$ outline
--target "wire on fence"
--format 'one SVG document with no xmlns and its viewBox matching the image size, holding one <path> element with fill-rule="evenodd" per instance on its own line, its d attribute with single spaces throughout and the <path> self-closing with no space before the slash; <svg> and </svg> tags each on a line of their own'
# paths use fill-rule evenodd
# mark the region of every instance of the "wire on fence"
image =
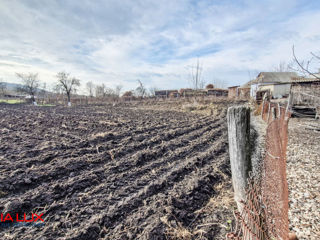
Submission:
<svg viewBox="0 0 320 240">
<path fill-rule="evenodd" d="M 265 100 L 262 104 L 261 118 L 267 123 L 266 135 L 265 154 L 262 164 L 262 180 L 260 184 L 254 182 L 253 178 L 248 179 L 248 188 L 246 191 L 246 203 L 245 201 L 242 213 L 235 213 L 236 222 L 236 226 L 232 233 L 227 234 L 227 239 L 234 239 L 243 240 L 254 239 L 259 240 L 278 239 L 287 240 L 289 236 L 288 205 L 288 186 L 286 178 L 286 151 L 288 139 L 288 122 L 291 115 L 287 108 L 282 107 L 276 103 L 272 103 Z"/>
</svg>

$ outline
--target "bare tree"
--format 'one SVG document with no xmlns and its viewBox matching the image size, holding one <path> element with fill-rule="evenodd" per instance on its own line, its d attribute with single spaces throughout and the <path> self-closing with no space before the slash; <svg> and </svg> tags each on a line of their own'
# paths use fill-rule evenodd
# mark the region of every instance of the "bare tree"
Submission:
<svg viewBox="0 0 320 240">
<path fill-rule="evenodd" d="M 117 96 L 115 90 L 111 88 L 106 88 L 104 94 L 105 97 L 110 97 L 115 98 Z"/>
<path fill-rule="evenodd" d="M 315 64 L 319 64 L 320 62 L 320 56 L 312 52 L 310 53 L 311 55 L 310 59 L 306 61 L 299 61 L 297 57 L 296 58 L 295 50 L 294 46 L 292 46 L 293 58 L 293 64 L 291 65 L 297 65 L 295 66 L 291 66 L 292 69 L 304 75 L 309 75 L 315 77 L 315 78 L 320 80 L 320 75 L 313 72 L 312 73 L 311 66 L 315 63 L 313 62 L 318 62 Z M 318 69 L 317 69 L 318 71 L 320 70 Z"/>
<path fill-rule="evenodd" d="M 105 85 L 103 84 L 99 85 L 96 85 L 95 88 L 95 96 L 98 97 L 104 97 L 105 91 Z"/>
<path fill-rule="evenodd" d="M 140 80 L 137 80 L 139 84 L 140 85 L 136 88 L 136 92 L 135 90 L 137 96 L 141 97 L 145 97 L 146 93 L 146 90 L 143 84 Z"/>
<path fill-rule="evenodd" d="M 121 91 L 123 87 L 122 85 L 117 85 L 115 88 L 115 95 L 118 97 L 120 97 Z"/>
<path fill-rule="evenodd" d="M 61 95 L 62 94 L 62 90 L 60 85 L 57 85 L 55 82 L 53 85 L 52 83 L 51 89 L 52 93 L 54 93 L 56 95 Z"/>
<path fill-rule="evenodd" d="M 80 80 L 75 78 L 76 77 L 70 77 L 70 74 L 62 71 L 63 72 L 59 72 L 56 76 L 58 80 L 58 84 L 57 84 L 63 91 L 67 96 L 68 100 L 68 106 L 71 106 L 71 94 L 76 92 L 77 87 L 81 86 L 80 85 Z"/>
<path fill-rule="evenodd" d="M 35 105 L 36 105 L 35 96 L 38 90 L 39 84 L 40 86 L 40 82 L 38 79 L 38 73 L 30 73 L 26 74 L 22 73 L 16 73 L 17 77 L 21 79 L 22 83 L 22 87 L 21 87 L 20 91 L 30 95 L 32 103 Z"/>
<path fill-rule="evenodd" d="M 97 85 L 95 89 L 96 93 L 96 97 L 110 97 L 114 98 L 118 96 L 116 92 L 116 90 L 106 87 L 105 84 L 100 84 L 102 85 Z"/>
<path fill-rule="evenodd" d="M 93 96 L 94 87 L 95 87 L 92 81 L 90 81 L 86 83 L 86 87 L 89 95 L 90 97 L 94 97 Z"/>
<path fill-rule="evenodd" d="M 0 96 L 3 96 L 7 93 L 6 92 L 7 87 L 5 82 L 0 82 Z"/>
<path fill-rule="evenodd" d="M 290 64 L 289 64 L 284 61 L 280 61 L 278 65 L 274 66 L 271 70 L 275 72 L 289 72 L 293 70 L 290 68 Z"/>
<path fill-rule="evenodd" d="M 95 87 L 95 91 L 96 97 L 106 97 L 107 95 L 107 89 L 105 85 L 106 84 L 100 84 L 102 85 L 98 85 Z"/>
<path fill-rule="evenodd" d="M 202 73 L 203 69 L 202 64 L 201 66 L 198 58 L 197 61 L 196 65 L 191 67 L 191 73 L 192 81 L 191 79 L 192 85 L 192 87 L 195 89 L 200 89 L 204 88 L 205 84 L 205 82 L 202 77 Z"/>
</svg>

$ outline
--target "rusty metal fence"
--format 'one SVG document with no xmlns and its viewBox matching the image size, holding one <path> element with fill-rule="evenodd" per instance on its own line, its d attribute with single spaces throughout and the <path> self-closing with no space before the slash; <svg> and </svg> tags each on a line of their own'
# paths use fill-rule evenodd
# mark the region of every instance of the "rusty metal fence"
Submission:
<svg viewBox="0 0 320 240">
<path fill-rule="evenodd" d="M 261 182 L 254 182 L 252 175 L 248 181 L 248 187 L 246 191 L 246 200 L 243 204 L 243 209 L 241 213 L 235 213 L 236 223 L 232 233 L 227 234 L 227 239 L 248 240 L 255 239 L 260 240 L 271 239 L 269 240 L 280 239 L 285 240 L 289 239 L 288 200 L 288 187 L 286 175 L 286 151 L 288 139 L 288 124 L 291 114 L 287 107 L 280 106 L 280 104 L 263 101 L 262 106 L 261 117 L 267 124 L 266 134 L 265 155 L 262 162 L 261 177 Z"/>
</svg>

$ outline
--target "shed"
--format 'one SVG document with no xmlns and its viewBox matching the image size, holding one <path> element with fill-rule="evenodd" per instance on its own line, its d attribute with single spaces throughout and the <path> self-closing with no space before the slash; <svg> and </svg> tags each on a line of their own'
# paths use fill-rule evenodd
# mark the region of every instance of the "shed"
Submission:
<svg viewBox="0 0 320 240">
<path fill-rule="evenodd" d="M 238 97 L 242 99 L 249 99 L 250 97 L 250 90 L 251 88 L 250 83 L 254 80 L 248 82 L 248 83 L 241 85 L 238 89 Z"/>
<path fill-rule="evenodd" d="M 289 82 L 285 83 L 272 83 L 261 85 L 259 87 L 259 91 L 264 91 L 268 90 L 273 98 L 281 98 L 286 97 L 289 95 L 290 91 L 291 83 Z"/>
<path fill-rule="evenodd" d="M 238 90 L 239 86 L 230 86 L 232 87 L 228 87 L 228 98 L 234 98 L 238 97 Z"/>
<path fill-rule="evenodd" d="M 320 77 L 318 78 L 313 78 L 315 77 L 310 78 L 298 77 L 292 79 L 292 83 L 291 87 L 290 92 L 292 95 L 292 104 L 295 105 L 302 105 L 313 106 L 315 107 L 320 106 Z"/>
<path fill-rule="evenodd" d="M 298 77 L 297 73 L 293 72 L 260 72 L 256 78 L 256 79 L 252 80 L 247 83 L 247 85 L 250 85 L 250 96 L 255 98 L 256 96 L 257 91 L 269 91 L 272 97 L 275 98 L 281 98 L 288 95 L 290 91 L 291 81 L 293 78 Z"/>
<path fill-rule="evenodd" d="M 249 99 L 250 97 L 250 88 L 244 88 L 240 87 L 239 89 L 238 87 L 238 97 L 242 99 Z"/>
</svg>

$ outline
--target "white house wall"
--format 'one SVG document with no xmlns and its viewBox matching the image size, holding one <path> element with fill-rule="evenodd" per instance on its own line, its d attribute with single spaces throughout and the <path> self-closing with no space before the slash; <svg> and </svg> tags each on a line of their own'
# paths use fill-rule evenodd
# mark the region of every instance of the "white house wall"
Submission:
<svg viewBox="0 0 320 240">
<path fill-rule="evenodd" d="M 274 85 L 274 89 L 273 96 L 275 98 L 281 98 L 286 95 L 289 95 L 290 91 L 291 84 L 276 84 L 278 85 Z"/>
<path fill-rule="evenodd" d="M 270 90 L 271 93 L 274 98 L 280 98 L 284 96 L 284 95 L 288 95 L 290 92 L 290 88 L 291 84 L 290 83 L 286 84 L 282 84 L 266 83 L 260 83 L 258 84 L 252 84 L 251 87 L 250 92 L 250 96 L 254 98 L 256 97 L 256 92 L 262 90 Z"/>
<path fill-rule="evenodd" d="M 258 84 L 252 84 L 250 87 L 250 97 L 255 98 L 256 97 L 256 93 L 258 89 Z"/>
</svg>

